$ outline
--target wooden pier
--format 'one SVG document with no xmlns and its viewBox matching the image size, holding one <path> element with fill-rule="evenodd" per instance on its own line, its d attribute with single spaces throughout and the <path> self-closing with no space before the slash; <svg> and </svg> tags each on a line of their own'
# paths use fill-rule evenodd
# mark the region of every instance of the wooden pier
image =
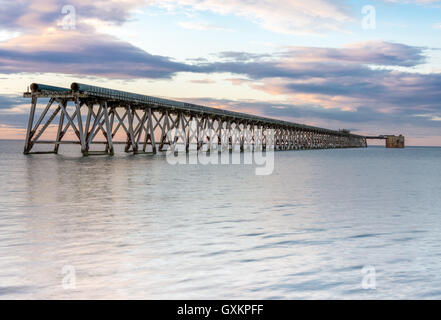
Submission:
<svg viewBox="0 0 441 320">
<path fill-rule="evenodd" d="M 249 150 L 294 150 L 340 148 L 362 148 L 367 147 L 365 136 L 352 134 L 346 131 L 339 131 L 230 111 L 104 88 L 77 83 L 73 83 L 70 89 L 39 84 L 32 84 L 29 92 L 24 93 L 24 97 L 31 99 L 31 105 L 24 150 L 24 154 L 39 153 L 58 153 L 61 144 L 78 144 L 83 155 L 114 154 L 114 144 L 124 144 L 126 152 L 153 154 L 181 144 L 185 145 L 185 151 L 190 152 L 190 145 L 196 146 L 196 150 Z M 35 117 L 38 99 L 49 100 L 39 117 Z M 32 151 L 36 144 L 54 145 L 52 149 L 47 151 Z M 46 131 L 55 127 L 53 139 L 40 139 Z M 103 151 L 91 151 L 90 146 L 94 144 L 103 146 Z M 73 128 L 74 139 L 66 140 L 66 133 Z M 103 140 L 97 139 L 100 134 Z"/>
</svg>

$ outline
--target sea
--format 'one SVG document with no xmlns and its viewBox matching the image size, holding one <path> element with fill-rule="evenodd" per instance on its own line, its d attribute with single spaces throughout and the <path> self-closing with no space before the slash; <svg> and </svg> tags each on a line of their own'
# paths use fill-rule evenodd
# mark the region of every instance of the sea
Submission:
<svg viewBox="0 0 441 320">
<path fill-rule="evenodd" d="M 441 299 L 441 148 L 409 147 L 402 149 L 387 149 L 383 147 L 275 152 L 272 173 L 256 175 L 256 164 L 173 164 L 163 155 L 132 155 L 118 149 L 115 156 L 82 156 L 78 146 L 61 146 L 59 155 L 23 155 L 23 141 L 1 140 L 0 145 L 0 299 Z"/>
</svg>

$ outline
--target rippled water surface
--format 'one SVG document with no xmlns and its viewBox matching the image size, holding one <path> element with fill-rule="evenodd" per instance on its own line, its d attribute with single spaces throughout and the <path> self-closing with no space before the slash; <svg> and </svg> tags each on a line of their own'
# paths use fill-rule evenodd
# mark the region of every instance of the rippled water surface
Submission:
<svg viewBox="0 0 441 320">
<path fill-rule="evenodd" d="M 214 299 L 373 298 L 441 298 L 441 148 L 408 148 L 400 151 L 381 148 L 285 152 L 276 152 L 274 174 L 257 177 L 253 166 L 233 165 L 171 165 L 161 156 L 128 155 L 121 153 L 114 157 L 80 157 L 76 147 L 70 150 L 63 146 L 60 155 L 21 155 L 23 142 L 0 141 L 0 298 L 79 298 Z M 375 267 L 376 289 L 362 289 L 363 267 Z"/>
</svg>

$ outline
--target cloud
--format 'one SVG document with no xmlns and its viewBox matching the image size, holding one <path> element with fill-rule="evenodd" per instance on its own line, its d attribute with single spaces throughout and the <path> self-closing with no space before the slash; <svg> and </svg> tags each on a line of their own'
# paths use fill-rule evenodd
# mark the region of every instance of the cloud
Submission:
<svg viewBox="0 0 441 320">
<path fill-rule="evenodd" d="M 96 1 L 77 0 L 69 2 L 74 9 L 76 22 L 74 30 L 64 30 L 61 25 L 65 15 L 61 13 L 66 1 L 50 0 L 43 0 L 36 2 L 6 0 L 0 7 L 0 25 L 6 29 L 15 29 L 20 31 L 21 35 L 0 43 L 0 73 L 5 74 L 27 72 L 46 72 L 79 75 L 94 75 L 109 78 L 170 78 L 178 72 L 193 71 L 192 65 L 176 62 L 165 56 L 153 55 L 130 44 L 109 35 L 97 33 L 94 28 L 95 22 L 120 24 L 128 20 L 132 11 L 139 6 L 145 4 L 143 0 L 106 1 L 102 0 Z M 67 12 L 72 12 L 71 7 Z"/>
<path fill-rule="evenodd" d="M 425 62 L 425 57 L 423 53 L 424 47 L 417 47 L 396 43 L 380 41 L 369 41 L 367 42 L 355 43 L 347 45 L 342 48 L 322 48 L 300 47 L 291 47 L 286 56 L 295 59 L 300 59 L 304 62 L 309 61 L 337 62 L 391 66 L 402 66 L 409 67 L 418 65 Z"/>
<path fill-rule="evenodd" d="M 13 0 L 3 0 L 0 9 L 0 27 L 7 29 L 15 29 L 31 31 L 39 30 L 50 26 L 54 27 L 60 24 L 70 10 L 63 13 L 63 9 L 67 4 L 73 7 L 77 23 L 77 27 L 81 28 L 90 18 L 106 23 L 120 24 L 128 20 L 132 11 L 144 4 L 145 0 L 98 0 L 94 1 L 84 0 L 72 0 L 67 2 L 63 0 L 43 0 L 35 1 Z"/>
<path fill-rule="evenodd" d="M 24 104 L 28 101 L 25 99 L 21 97 L 17 97 L 16 95 L 6 95 L 0 94 L 0 112 L 2 112 L 7 111 L 16 107 Z"/>
<path fill-rule="evenodd" d="M 231 32 L 235 30 L 213 24 L 204 22 L 183 21 L 182 21 L 178 23 L 179 26 L 185 29 L 195 30 L 202 31 L 206 31 L 210 30 L 215 31 L 224 31 Z"/>
<path fill-rule="evenodd" d="M 217 83 L 213 80 L 209 79 L 199 79 L 197 80 L 193 80 L 189 81 L 192 83 L 199 84 L 212 84 Z"/>
<path fill-rule="evenodd" d="M 413 67 L 425 62 L 424 48 L 416 47 L 393 43 L 376 41 L 378 42 L 371 42 L 352 44 L 342 48 L 289 47 L 284 53 L 274 54 L 271 59 L 269 55 L 258 55 L 242 52 L 224 52 L 219 55 L 221 60 L 217 62 L 202 62 L 198 64 L 198 72 L 227 72 L 244 75 L 256 80 L 270 78 L 284 78 L 297 80 L 315 78 L 319 79 L 357 77 L 369 77 L 376 75 L 388 74 L 387 70 L 372 69 L 369 65 Z"/>
<path fill-rule="evenodd" d="M 21 26 L 19 21 L 22 16 L 27 12 L 25 11 L 29 8 L 29 4 L 23 1 L 9 0 L 3 0 L 0 6 L 0 27 L 3 29 L 16 29 Z"/>
<path fill-rule="evenodd" d="M 86 34 L 76 31 L 60 32 L 41 34 L 39 43 L 30 48 L 26 43 L 32 43 L 34 36 L 22 36 L 5 42 L 0 45 L 0 73 L 37 72 L 48 72 L 81 75 L 95 75 L 110 78 L 169 78 L 178 72 L 193 71 L 194 67 L 187 64 L 175 62 L 168 57 L 152 55 L 126 42 L 120 41 L 113 37 L 102 34 Z"/>
<path fill-rule="evenodd" d="M 308 106 L 303 108 L 272 108 L 274 115 L 295 116 L 324 117 L 333 120 L 359 122 L 382 121 L 422 124 L 426 126 L 440 126 L 439 122 L 432 121 L 441 116 L 441 73 L 424 74 L 412 72 L 397 71 L 395 67 L 414 67 L 425 63 L 424 48 L 386 42 L 368 42 L 352 44 L 341 48 L 319 48 L 291 47 L 270 59 L 266 57 L 258 57 L 245 53 L 227 53 L 228 60 L 198 65 L 206 72 L 227 72 L 247 77 L 228 79 L 234 84 L 243 85 L 272 94 L 276 98 L 284 97 L 297 106 Z M 421 114 L 425 115 L 425 119 L 421 119 Z M 289 115 L 285 110 L 291 110 Z"/>
<path fill-rule="evenodd" d="M 3 42 L 0 46 L 0 73 L 37 72 L 47 72 L 71 74 L 82 74 L 102 76 L 110 78 L 169 78 L 179 72 L 213 73 L 226 72 L 246 75 L 253 79 L 259 79 L 279 77 L 300 79 L 314 77 L 329 77 L 368 76 L 382 71 L 374 71 L 365 65 L 370 64 L 390 66 L 415 66 L 425 61 L 421 48 L 391 43 L 368 43 L 349 46 L 341 49 L 331 48 L 318 48 L 292 47 L 282 54 L 272 56 L 265 54 L 256 54 L 241 52 L 220 52 L 220 62 L 196 61 L 191 64 L 174 61 L 168 57 L 153 55 L 126 42 L 120 41 L 108 35 L 86 34 L 76 31 L 65 31 L 61 32 L 48 32 L 40 35 L 40 40 L 30 48 L 28 44 L 33 42 L 33 35 L 26 35 Z"/>
<path fill-rule="evenodd" d="M 265 54 L 257 54 L 246 52 L 229 51 L 226 51 L 218 53 L 217 52 L 216 56 L 221 59 L 233 61 L 260 61 L 265 58 L 275 57 L 273 56 L 275 55 Z"/>
<path fill-rule="evenodd" d="M 191 99 L 182 99 L 190 102 L 240 112 L 249 112 L 250 109 L 255 113 L 262 116 L 280 119 L 289 120 L 296 122 L 303 120 L 308 123 L 314 123 L 320 126 L 332 129 L 338 129 L 352 125 L 351 132 L 367 133 L 370 128 L 387 127 L 399 127 L 408 128 L 418 126 L 429 128 L 435 135 L 441 126 L 440 121 L 434 121 L 434 118 L 430 116 L 416 117 L 410 112 L 387 113 L 381 112 L 370 106 L 362 106 L 353 111 L 345 110 L 338 108 L 326 108 L 322 106 L 307 103 L 303 104 L 272 102 L 252 101 L 237 101 L 225 99 L 197 98 Z"/>
<path fill-rule="evenodd" d="M 348 79 L 341 79 L 335 78 L 323 79 L 306 82 L 285 82 L 284 88 L 293 93 L 306 93 L 319 94 L 330 97 L 337 96 L 341 96 L 372 100 L 373 98 L 382 102 L 382 104 L 389 104 L 399 106 L 406 106 L 418 105 L 419 108 L 430 105 L 434 107 L 439 108 L 437 101 L 441 100 L 441 74 L 432 74 L 428 75 L 422 74 L 394 72 L 386 72 L 379 75 L 374 72 L 369 78 L 359 77 L 352 77 Z"/>
<path fill-rule="evenodd" d="M 420 4 L 424 5 L 429 4 L 440 3 L 441 1 L 439 0 L 381 0 L 385 2 L 399 3 L 408 4 L 406 3 Z"/>
<path fill-rule="evenodd" d="M 318 115 L 327 116 L 335 120 L 369 121 L 385 114 L 406 115 L 406 121 L 414 117 L 416 122 L 422 122 L 420 114 L 429 115 L 433 118 L 441 116 L 439 101 L 441 101 L 441 74 L 429 74 L 409 73 L 385 69 L 372 68 L 371 65 L 413 67 L 425 62 L 424 48 L 385 42 L 370 42 L 353 44 L 340 48 L 323 48 L 289 47 L 285 51 L 272 55 L 241 52 L 222 52 L 217 55 L 218 61 L 194 60 L 191 64 L 172 61 L 172 58 L 152 55 L 127 43 L 119 41 L 109 36 L 86 35 L 68 31 L 67 36 L 60 38 L 60 33 L 50 33 L 41 37 L 41 41 L 30 50 L 26 45 L 25 36 L 5 42 L 0 48 L 0 72 L 6 73 L 19 72 L 41 72 L 48 71 L 69 74 L 99 75 L 108 78 L 169 78 L 180 72 L 188 72 L 201 74 L 228 73 L 243 77 L 229 79 L 233 84 L 249 86 L 254 89 L 286 97 L 291 100 L 293 105 L 309 106 L 308 108 L 296 109 L 298 113 L 291 112 L 291 116 L 310 115 Z M 206 78 L 192 82 L 210 84 Z M 333 110 L 325 112 L 310 106 Z"/>
<path fill-rule="evenodd" d="M 28 118 L 28 110 L 25 106 L 29 106 L 29 99 L 24 99 L 23 97 L 15 95 L 8 95 L 0 94 L 0 124 L 10 127 L 19 128 L 24 128 Z"/>
<path fill-rule="evenodd" d="M 197 11 L 201 12 L 208 11 L 224 15 L 236 15 L 257 23 L 265 29 L 275 32 L 289 34 L 316 34 L 324 31 L 335 30 L 340 30 L 344 24 L 353 20 L 353 18 L 348 7 L 341 1 L 319 0 L 279 0 L 275 1 L 263 0 L 246 1 L 228 0 L 221 1 L 215 0 L 148 0 L 147 3 L 170 10 L 180 10 Z"/>
</svg>

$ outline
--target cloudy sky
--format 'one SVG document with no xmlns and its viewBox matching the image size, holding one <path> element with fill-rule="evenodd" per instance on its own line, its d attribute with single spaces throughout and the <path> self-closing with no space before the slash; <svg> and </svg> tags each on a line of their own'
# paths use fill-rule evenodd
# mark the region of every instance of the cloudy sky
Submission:
<svg viewBox="0 0 441 320">
<path fill-rule="evenodd" d="M 195 102 L 201 104 L 335 129 L 346 128 L 361 134 L 405 134 L 410 145 L 441 145 L 441 0 L 387 0 L 369 1 L 333 0 L 102 0 L 94 1 L 86 0 L 0 0 L 0 139 L 23 139 L 29 109 L 28 102 L 21 97 L 29 84 L 35 82 L 67 87 L 74 81 L 150 95 Z"/>
</svg>

